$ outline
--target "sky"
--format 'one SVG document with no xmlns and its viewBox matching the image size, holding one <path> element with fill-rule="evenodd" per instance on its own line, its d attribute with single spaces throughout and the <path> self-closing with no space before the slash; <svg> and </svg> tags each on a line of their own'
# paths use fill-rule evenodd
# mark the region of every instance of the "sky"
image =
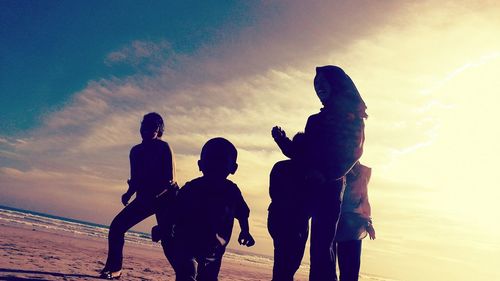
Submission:
<svg viewBox="0 0 500 281">
<path fill-rule="evenodd" d="M 500 27 L 500 3 L 496 1 L 293 1 L 167 1 L 163 2 L 107 1 L 68 2 L 64 1 L 0 1 L 0 204 L 106 224 L 121 210 L 120 196 L 126 189 L 126 180 L 129 176 L 128 151 L 141 140 L 138 131 L 142 116 L 151 110 L 162 114 L 166 122 L 165 140 L 173 147 L 176 156 L 178 182 L 182 184 L 200 175 L 196 165 L 202 145 L 211 137 L 224 136 L 238 147 L 238 172 L 229 178 L 237 183 L 251 208 L 250 227 L 258 243 L 250 252 L 272 255 L 272 243 L 266 228 L 269 171 L 274 163 L 284 158 L 270 136 L 271 127 L 278 124 L 290 135 L 303 130 L 308 116 L 319 111 L 321 105 L 313 91 L 314 66 L 331 64 L 341 66 L 352 78 L 368 106 L 365 149 L 361 162 L 373 168 L 369 191 L 377 240 L 363 243 L 362 273 L 391 280 L 498 280 L 500 275 L 496 270 L 500 248 L 498 240 L 500 212 L 497 202 L 500 194 L 495 162 L 500 158 L 500 130 L 495 116 L 500 99 L 500 37 L 496 36 Z M 147 232 L 155 220 L 150 219 L 136 227 Z M 242 250 L 232 241 L 231 248 Z"/>
</svg>

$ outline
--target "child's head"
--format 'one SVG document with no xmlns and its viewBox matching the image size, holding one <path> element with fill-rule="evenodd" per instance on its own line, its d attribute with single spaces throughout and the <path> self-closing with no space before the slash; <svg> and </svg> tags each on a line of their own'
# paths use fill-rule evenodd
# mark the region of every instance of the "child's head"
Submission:
<svg viewBox="0 0 500 281">
<path fill-rule="evenodd" d="M 234 174 L 236 171 L 238 166 L 236 161 L 237 159 L 237 151 L 234 145 L 226 139 L 219 137 L 210 140 L 203 146 L 198 164 L 200 171 L 202 171 L 205 176 L 220 178 L 226 178 L 230 174 Z"/>
<path fill-rule="evenodd" d="M 301 160 L 303 160 L 305 154 L 306 146 L 306 137 L 305 133 L 301 132 L 299 132 L 293 137 L 292 141 L 292 145 L 294 153 L 292 156 L 292 159 Z"/>
<path fill-rule="evenodd" d="M 152 112 L 145 115 L 144 114 L 143 120 L 142 120 L 140 129 L 141 137 L 145 140 L 149 140 L 159 138 L 163 135 L 164 129 L 164 123 L 162 118 L 159 114 L 155 112 Z"/>
</svg>

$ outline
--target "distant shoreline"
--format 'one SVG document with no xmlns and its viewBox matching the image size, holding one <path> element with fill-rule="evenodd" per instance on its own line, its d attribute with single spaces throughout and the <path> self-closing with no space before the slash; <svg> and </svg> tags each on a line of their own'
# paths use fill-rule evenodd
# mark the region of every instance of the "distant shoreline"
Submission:
<svg viewBox="0 0 500 281">
<path fill-rule="evenodd" d="M 108 225 L 99 224 L 91 222 L 76 219 L 65 217 L 43 213 L 35 211 L 17 208 L 3 205 L 0 205 L 0 209 L 11 211 L 15 211 L 19 212 L 32 214 L 49 218 L 54 219 L 56 219 L 70 222 L 83 224 L 96 227 L 108 228 L 109 229 Z M 139 232 L 137 233 L 141 233 L 143 232 Z"/>
<path fill-rule="evenodd" d="M 108 226 L 49 214 L 0 205 L 0 231 L 2 235 L 2 243 L 0 243 L 0 262 L 2 266 L 0 277 L 14 278 L 37 278 L 41 280 L 60 280 L 61 275 L 70 280 L 94 280 L 98 270 L 103 266 L 102 260 L 106 257 Z M 133 231 L 129 231 L 126 235 L 127 244 L 125 248 L 126 260 L 126 264 L 135 264 L 135 266 L 124 266 L 127 271 L 127 280 L 151 280 L 173 280 L 171 268 L 164 256 L 159 243 L 152 242 L 148 233 Z M 250 253 L 243 250 L 228 248 L 224 260 L 220 280 L 239 280 L 244 281 L 271 280 L 273 257 L 265 255 Z M 309 264 L 304 261 L 296 276 L 296 280 L 307 280 L 307 275 Z M 394 280 L 381 277 L 362 274 L 359 280 Z M 69 265 L 69 261 L 79 261 Z"/>
<path fill-rule="evenodd" d="M 77 281 L 84 280 L 95 280 L 98 275 L 98 271 L 103 268 L 107 247 L 107 228 L 92 226 L 76 222 L 69 222 L 14 208 L 6 208 L 2 206 L 0 210 L 0 231 L 2 235 L 2 240 L 0 244 L 0 280 L 44 280 L 48 281 L 65 280 Z M 174 274 L 159 245 L 139 235 L 127 233 L 124 260 L 124 280 L 136 281 L 147 280 L 174 280 Z M 224 259 L 220 280 L 251 281 L 270 280 L 272 269 L 272 259 L 229 251 Z M 304 271 L 299 280 L 306 280 Z"/>
<path fill-rule="evenodd" d="M 50 219 L 60 220 L 66 222 L 75 223 L 84 225 L 92 227 L 101 228 L 108 230 L 110 225 L 105 225 L 71 218 L 53 215 L 35 211 L 29 210 L 13 207 L 2 205 L 0 205 L 0 211 L 3 210 L 38 216 Z M 244 255 L 258 257 L 266 258 L 271 260 L 274 258 L 268 255 L 262 254 L 257 254 L 249 252 L 242 250 L 228 248 L 227 252 L 233 253 L 239 255 Z M 148 241 L 151 241 L 151 237 L 150 233 L 142 232 L 140 231 L 130 230 L 126 233 L 130 234 L 134 234 Z"/>
</svg>

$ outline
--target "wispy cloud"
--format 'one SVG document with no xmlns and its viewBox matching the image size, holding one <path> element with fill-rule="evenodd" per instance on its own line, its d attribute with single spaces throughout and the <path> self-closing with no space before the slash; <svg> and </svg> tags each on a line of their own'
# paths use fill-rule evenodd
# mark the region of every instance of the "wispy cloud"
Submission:
<svg viewBox="0 0 500 281">
<path fill-rule="evenodd" d="M 158 42 L 136 40 L 131 43 L 130 44 L 108 54 L 104 62 L 109 66 L 112 66 L 116 64 L 129 64 L 135 66 L 153 64 L 157 65 L 163 63 L 167 59 L 175 55 L 171 46 L 168 42 L 164 41 Z"/>
<path fill-rule="evenodd" d="M 499 51 L 484 55 L 477 59 L 471 62 L 466 63 L 450 72 L 445 77 L 430 88 L 425 89 L 421 91 L 421 94 L 428 95 L 434 93 L 443 87 L 447 83 L 458 77 L 459 75 L 471 68 L 476 68 L 491 62 L 500 58 L 500 51 Z"/>
<path fill-rule="evenodd" d="M 111 50 L 105 61 L 111 67 L 126 64 L 152 70 L 122 79 L 111 78 L 91 82 L 60 110 L 44 117 L 43 125 L 21 136 L 0 136 L 0 177 L 1 203 L 69 215 L 108 224 L 120 208 L 119 198 L 128 176 L 128 152 L 131 146 L 140 141 L 138 132 L 140 119 L 148 111 L 160 112 L 166 119 L 166 138 L 176 153 L 180 183 L 199 175 L 196 164 L 201 147 L 210 137 L 223 136 L 234 142 L 239 150 L 239 170 L 232 179 L 239 184 L 252 209 L 252 226 L 260 239 L 257 251 L 269 253 L 272 246 L 265 227 L 269 172 L 273 164 L 283 157 L 269 136 L 273 125 L 283 126 L 290 135 L 303 129 L 307 116 L 318 111 L 320 105 L 313 92 L 312 81 L 315 65 L 336 64 L 343 66 L 356 83 L 368 105 L 367 138 L 363 162 L 374 167 L 374 176 L 370 189 L 373 208 L 383 247 L 370 246 L 368 268 L 380 273 L 385 267 L 376 260 L 382 256 L 387 263 L 393 262 L 392 253 L 404 253 L 415 239 L 428 247 L 429 238 L 413 225 L 434 229 L 430 222 L 446 213 L 441 200 L 460 183 L 447 166 L 458 162 L 451 153 L 442 156 L 441 151 L 468 150 L 467 141 L 479 142 L 479 138 L 461 136 L 456 142 L 455 110 L 465 109 L 451 105 L 464 105 L 469 93 L 479 89 L 492 99 L 493 93 L 488 85 L 461 84 L 473 72 L 495 64 L 500 41 L 482 45 L 476 42 L 492 42 L 489 32 L 499 26 L 494 9 L 477 7 L 475 11 L 485 16 L 480 19 L 450 2 L 444 8 L 436 7 L 433 1 L 408 5 L 393 1 L 376 2 L 367 1 L 343 2 L 300 1 L 266 2 L 257 3 L 260 16 L 251 27 L 231 33 L 221 33 L 217 41 L 209 42 L 189 55 L 177 53 L 167 42 L 134 41 L 118 50 Z M 480 127 L 464 119 L 459 120 L 470 130 Z M 456 190 L 452 193 L 461 196 L 471 190 Z M 494 163 L 488 161 L 487 170 L 493 172 Z M 453 186 L 440 193 L 436 187 Z M 492 82 L 492 75 L 477 74 Z M 407 263 L 401 260 L 402 275 Z M 461 110 L 459 116 L 472 112 Z M 449 256 L 443 255 L 438 258 L 445 261 Z M 456 170 L 467 174 L 465 168 Z M 485 106 L 477 101 L 474 106 Z M 97 216 L 95 209 L 103 210 Z M 433 95 L 421 95 L 426 91 Z"/>
<path fill-rule="evenodd" d="M 235 33 L 221 34 L 219 41 L 201 47 L 190 56 L 177 53 L 165 42 L 134 41 L 107 56 L 106 63 L 111 66 L 127 64 L 140 68 L 153 64 L 152 71 L 122 79 L 92 81 L 60 110 L 46 116 L 41 127 L 27 133 L 26 142 L 10 148 L 11 154 L 1 160 L 1 183 L 1 189 L 22 185 L 18 192 L 10 193 L 8 201 L 24 208 L 30 202 L 29 208 L 52 212 L 59 199 L 51 200 L 37 187 L 49 185 L 52 193 L 65 195 L 66 202 L 85 207 L 112 203 L 103 216 L 92 215 L 93 207 L 75 217 L 108 223 L 120 207 L 119 202 L 101 194 L 112 180 L 114 194 L 118 199 L 121 185 L 128 176 L 128 151 L 133 144 L 139 142 L 138 129 L 141 116 L 148 111 L 157 111 L 165 117 L 167 125 L 165 138 L 170 142 L 177 155 L 179 179 L 181 183 L 198 175 L 196 161 L 203 142 L 214 136 L 224 136 L 234 142 L 240 151 L 239 170 L 233 179 L 240 184 L 252 207 L 252 217 L 258 226 L 256 233 L 266 233 L 264 219 L 266 215 L 268 174 L 273 163 L 283 158 L 270 137 L 271 126 L 278 124 L 286 128 L 289 134 L 302 130 L 308 115 L 319 110 L 320 105 L 312 89 L 314 66 L 335 62 L 325 58 L 325 54 L 339 52 L 354 42 L 361 35 L 376 31 L 376 22 L 384 22 L 387 18 L 377 13 L 381 6 L 368 5 L 362 11 L 351 5 L 335 3 L 312 3 L 306 10 L 302 1 L 289 2 L 259 3 L 257 8 L 262 16 L 253 26 Z M 261 251 L 268 251 L 270 243 L 261 243 Z M 23 200 L 22 193 L 29 193 L 33 200 Z M 355 26 L 348 23 L 352 17 L 359 19 Z M 394 4 L 380 4 L 389 10 L 394 9 Z M 67 175 L 68 182 L 60 179 L 57 175 Z M 100 179 L 99 185 L 87 178 Z M 35 177 L 44 172 L 48 178 Z M 315 32 L 297 32 L 310 29 Z M 91 193 L 95 196 L 81 196 Z"/>
</svg>

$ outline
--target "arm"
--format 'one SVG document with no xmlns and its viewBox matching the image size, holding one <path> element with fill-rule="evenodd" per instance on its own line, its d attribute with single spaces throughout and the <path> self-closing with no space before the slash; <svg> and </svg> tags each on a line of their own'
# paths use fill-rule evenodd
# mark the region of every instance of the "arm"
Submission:
<svg viewBox="0 0 500 281">
<path fill-rule="evenodd" d="M 367 225 L 366 229 L 368 233 L 371 240 L 375 240 L 376 238 L 376 233 L 373 224 L 371 216 L 371 206 L 369 202 L 368 193 L 367 187 L 371 177 L 372 168 L 359 164 L 361 169 L 360 174 L 363 178 L 365 187 L 364 195 L 362 199 L 362 210 L 364 215 L 369 219 Z"/>
<path fill-rule="evenodd" d="M 372 220 L 370 219 L 366 228 L 367 231 L 371 240 L 375 240 L 376 238 L 376 236 L 375 229 L 374 229 Z"/>
<path fill-rule="evenodd" d="M 163 170 L 165 171 L 163 179 L 164 183 L 163 182 L 164 186 L 168 187 L 172 185 L 176 184 L 175 165 L 176 167 L 175 161 L 174 154 L 170 146 L 165 142 L 166 146 L 166 150 L 162 165 L 163 165 Z"/>
<path fill-rule="evenodd" d="M 371 207 L 368 199 L 368 195 L 366 192 L 366 194 L 362 199 L 362 203 L 361 201 L 363 216 L 364 216 L 368 219 L 366 229 L 368 233 L 371 240 L 375 240 L 376 238 L 375 230 L 373 226 L 373 222 L 371 216 Z"/>
<path fill-rule="evenodd" d="M 236 185 L 233 186 L 237 188 L 236 189 L 234 195 L 234 200 L 236 200 L 235 218 L 238 220 L 241 230 L 238 239 L 239 244 L 249 247 L 253 246 L 256 243 L 249 231 L 249 226 L 248 219 L 250 210 L 243 197 L 240 191 Z"/>
<path fill-rule="evenodd" d="M 131 180 L 129 178 L 127 181 L 128 186 L 129 186 L 126 192 L 122 195 L 121 199 L 122 203 L 124 206 L 128 205 L 128 203 L 130 199 L 136 191 L 132 186 L 131 184 Z"/>
<path fill-rule="evenodd" d="M 123 205 L 127 206 L 130 199 L 137 190 L 137 186 L 134 182 L 135 177 L 136 179 L 136 169 L 134 148 L 131 149 L 129 157 L 130 161 L 130 179 L 127 180 L 128 188 L 126 192 L 122 195 L 121 200 Z"/>
<path fill-rule="evenodd" d="M 272 136 L 274 140 L 284 155 L 290 158 L 292 157 L 293 153 L 292 141 L 286 136 L 286 132 L 280 127 L 276 126 L 272 128 Z"/>
<path fill-rule="evenodd" d="M 238 220 L 241 230 L 238 240 L 239 244 L 242 245 L 249 247 L 253 246 L 255 244 L 255 240 L 254 239 L 250 233 L 249 230 L 248 218 L 240 218 Z"/>
<path fill-rule="evenodd" d="M 371 168 L 363 165 L 360 162 L 356 168 L 359 168 L 359 173 L 358 177 L 361 177 L 362 182 L 363 186 L 363 194 L 361 203 L 363 216 L 364 215 L 369 218 L 371 217 L 371 206 L 369 202 L 368 191 L 368 184 L 370 180 L 371 176 Z"/>
</svg>

